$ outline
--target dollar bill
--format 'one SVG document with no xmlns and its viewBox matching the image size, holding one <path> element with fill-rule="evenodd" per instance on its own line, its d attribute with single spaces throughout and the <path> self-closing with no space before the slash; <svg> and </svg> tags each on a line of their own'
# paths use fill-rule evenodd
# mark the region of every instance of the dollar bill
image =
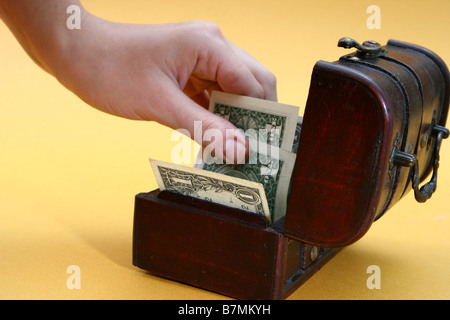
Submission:
<svg viewBox="0 0 450 320">
<path fill-rule="evenodd" d="M 299 108 L 294 106 L 248 97 L 239 96 L 221 92 L 212 92 L 209 110 L 214 113 L 226 119 L 243 131 L 250 141 L 250 154 L 249 159 L 246 163 L 238 165 L 215 162 L 216 158 L 209 157 L 199 153 L 195 164 L 196 168 L 256 182 L 262 184 L 267 199 L 272 221 L 276 221 L 286 214 L 287 201 L 292 173 L 295 162 L 301 126 L 302 118 L 298 116 Z"/>
<path fill-rule="evenodd" d="M 271 216 L 263 186 L 259 183 L 222 174 L 198 169 L 175 164 L 158 160 L 149 159 L 158 185 L 160 190 L 166 190 L 181 194 L 206 200 L 265 216 L 271 224 Z"/>
<path fill-rule="evenodd" d="M 291 151 L 294 141 L 297 123 L 299 107 L 266 100 L 243 96 L 235 95 L 223 92 L 213 91 L 210 100 L 209 111 L 218 115 L 226 119 L 244 132 L 249 137 L 257 140 L 262 143 L 278 147 L 287 151 Z"/>
<path fill-rule="evenodd" d="M 299 116 L 298 115 L 296 127 L 294 140 L 292 148 L 292 152 L 295 153 L 297 153 L 298 148 L 299 144 L 301 130 L 303 119 L 303 117 Z"/>
<path fill-rule="evenodd" d="M 286 212 L 288 195 L 290 187 L 290 181 L 296 157 L 294 153 L 280 149 L 274 154 L 265 154 L 259 153 L 257 163 L 253 164 L 249 163 L 233 165 L 229 164 L 211 163 L 208 159 L 203 163 L 202 168 L 204 170 L 250 181 L 258 183 L 263 186 L 269 209 L 271 220 L 275 221 L 284 216 Z"/>
</svg>

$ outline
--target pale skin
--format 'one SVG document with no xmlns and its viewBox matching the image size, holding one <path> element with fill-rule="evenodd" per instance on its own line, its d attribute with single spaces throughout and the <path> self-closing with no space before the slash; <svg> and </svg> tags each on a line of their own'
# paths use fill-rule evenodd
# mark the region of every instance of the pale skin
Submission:
<svg viewBox="0 0 450 320">
<path fill-rule="evenodd" d="M 219 129 L 226 140 L 226 129 L 236 130 L 236 136 L 233 140 L 223 141 L 223 158 L 232 162 L 245 151 L 245 137 L 228 121 L 207 111 L 211 90 L 217 90 L 276 101 L 276 80 L 273 74 L 247 53 L 229 41 L 214 23 L 201 21 L 156 25 L 142 25 L 111 22 L 95 16 L 85 10 L 78 0 L 0 0 L 0 16 L 16 37 L 30 57 L 41 67 L 92 107 L 110 114 L 129 119 L 155 121 L 174 129 L 187 129 L 194 138 L 194 121 L 202 121 L 202 130 Z M 81 30 L 70 30 L 66 25 L 68 15 L 66 11 L 71 4 L 81 7 Z M 226 150 L 235 147 L 234 160 L 226 157 Z"/>
</svg>

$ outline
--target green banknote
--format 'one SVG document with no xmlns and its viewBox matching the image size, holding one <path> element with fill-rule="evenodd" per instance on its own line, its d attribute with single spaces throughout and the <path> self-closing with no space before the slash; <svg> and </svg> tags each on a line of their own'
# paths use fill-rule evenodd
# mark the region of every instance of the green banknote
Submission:
<svg viewBox="0 0 450 320">
<path fill-rule="evenodd" d="M 213 92 L 210 103 L 210 111 L 226 119 L 243 131 L 250 141 L 250 156 L 246 163 L 236 165 L 213 161 L 215 157 L 199 153 L 196 164 L 196 168 L 259 183 L 263 186 L 273 222 L 285 215 L 290 182 L 295 161 L 301 125 L 301 117 L 297 117 L 300 108 L 275 102 L 230 94 L 221 92 Z"/>
<path fill-rule="evenodd" d="M 204 170 L 258 183 L 263 187 L 268 206 L 270 212 L 271 220 L 275 221 L 284 216 L 286 211 L 287 200 L 292 172 L 296 157 L 294 153 L 280 149 L 276 158 L 261 154 L 259 154 L 257 163 L 253 164 L 249 163 L 233 165 L 234 164 L 224 164 L 212 163 L 206 159 L 201 168 Z"/>
<path fill-rule="evenodd" d="M 226 119 L 243 131 L 249 138 L 257 140 L 260 143 L 278 147 L 287 151 L 292 151 L 292 147 L 294 143 L 298 117 L 299 108 L 298 107 L 271 101 L 242 96 L 221 92 L 214 91 L 211 97 L 209 109 L 212 112 Z"/>
<path fill-rule="evenodd" d="M 270 223 L 286 215 L 287 201 L 292 173 L 295 162 L 301 128 L 302 118 L 297 116 L 300 108 L 275 102 L 219 92 L 213 92 L 210 103 L 210 111 L 228 120 L 244 133 L 249 140 L 250 152 L 249 159 L 244 163 L 234 165 L 225 163 L 213 155 L 200 149 L 194 168 L 157 160 L 150 159 L 151 165 L 160 190 L 165 190 L 190 196 L 251 212 L 266 217 Z"/>
<path fill-rule="evenodd" d="M 299 116 L 297 120 L 297 121 L 294 140 L 292 148 L 292 152 L 296 154 L 298 149 L 300 137 L 301 130 L 303 119 L 303 117 Z"/>
<path fill-rule="evenodd" d="M 264 216 L 271 222 L 271 217 L 266 198 L 264 189 L 261 184 L 244 179 L 240 179 L 230 176 L 175 164 L 158 160 L 150 159 L 151 165 L 160 190 L 165 190 L 217 203 L 247 211 Z"/>
</svg>

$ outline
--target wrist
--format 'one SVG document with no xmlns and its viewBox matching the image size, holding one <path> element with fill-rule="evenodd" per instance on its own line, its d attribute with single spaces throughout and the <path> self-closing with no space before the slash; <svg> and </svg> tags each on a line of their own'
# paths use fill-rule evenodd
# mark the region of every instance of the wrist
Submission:
<svg viewBox="0 0 450 320">
<path fill-rule="evenodd" d="M 102 67 L 104 60 L 108 58 L 109 37 L 110 22 L 99 18 L 82 9 L 81 14 L 81 23 L 79 29 L 73 29 L 67 28 L 65 22 L 54 38 L 53 50 L 49 53 L 47 57 L 49 61 L 49 73 L 70 90 L 78 94 L 80 90 L 86 90 L 82 88 L 83 84 L 90 85 L 86 82 L 100 76 L 99 71 Z"/>
<path fill-rule="evenodd" d="M 82 56 L 84 50 L 88 50 L 86 41 L 87 42 L 92 33 L 92 30 L 95 24 L 95 17 L 88 12 L 84 8 L 80 7 L 79 17 L 79 27 L 75 28 L 72 28 L 69 21 L 71 19 L 71 15 L 67 12 L 64 16 L 65 21 L 58 21 L 51 35 L 48 36 L 49 40 L 48 46 L 43 54 L 43 58 L 47 67 L 46 70 L 56 78 L 62 82 L 68 75 L 73 67 L 84 60 Z"/>
</svg>

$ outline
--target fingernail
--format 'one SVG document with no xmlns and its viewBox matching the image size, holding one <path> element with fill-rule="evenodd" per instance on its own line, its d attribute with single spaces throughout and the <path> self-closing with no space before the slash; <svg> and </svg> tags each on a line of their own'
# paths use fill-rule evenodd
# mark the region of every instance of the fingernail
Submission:
<svg viewBox="0 0 450 320">
<path fill-rule="evenodd" d="M 234 139 L 229 139 L 225 141 L 223 150 L 224 154 L 224 158 L 227 164 L 241 164 L 245 163 L 246 155 L 246 148 L 244 144 Z"/>
</svg>

